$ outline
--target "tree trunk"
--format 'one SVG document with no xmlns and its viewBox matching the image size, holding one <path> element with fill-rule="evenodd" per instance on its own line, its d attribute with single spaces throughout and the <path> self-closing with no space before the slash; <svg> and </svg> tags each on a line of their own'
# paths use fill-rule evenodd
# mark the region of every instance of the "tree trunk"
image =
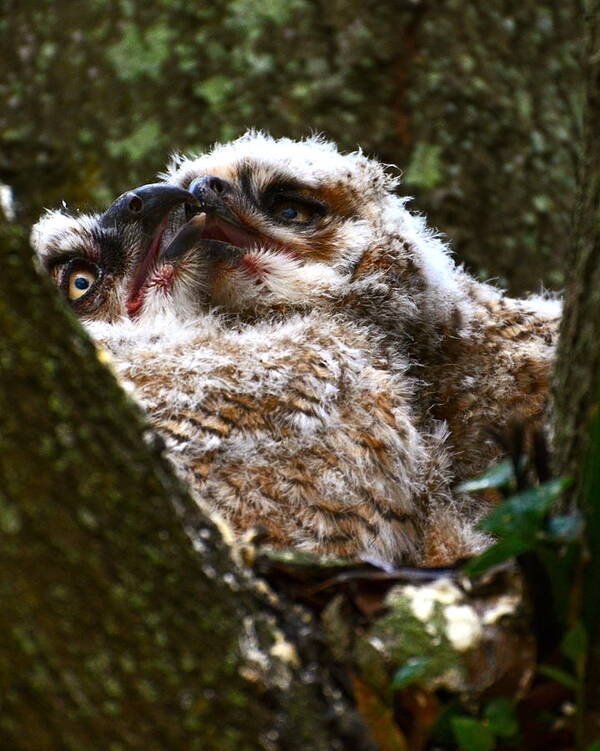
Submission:
<svg viewBox="0 0 600 751">
<path fill-rule="evenodd" d="M 600 571 L 600 417 L 598 413 L 600 394 L 600 0 L 589 0 L 587 5 L 585 62 L 586 66 L 586 103 L 580 191 L 578 199 L 570 264 L 572 275 L 567 293 L 559 346 L 555 388 L 556 414 L 555 447 L 557 471 L 573 478 L 570 494 L 571 507 L 581 509 L 586 519 L 586 548 L 583 559 L 581 584 L 577 586 L 575 607 L 587 628 L 590 641 L 590 652 L 587 673 L 589 709 L 600 713 L 600 591 L 598 587 Z"/>
<path fill-rule="evenodd" d="M 566 298 L 559 345 L 555 392 L 556 410 L 556 447 L 557 463 L 560 471 L 574 478 L 572 498 L 582 501 L 582 474 L 577 470 L 583 466 L 589 441 L 590 429 L 597 401 L 597 387 L 600 362 L 600 103 L 600 1 L 590 0 L 588 11 L 586 52 L 587 74 L 587 98 L 580 187 L 570 259 L 571 276 Z"/>
<path fill-rule="evenodd" d="M 351 707 L 329 675 L 307 614 L 282 606 L 234 561 L 216 525 L 196 507 L 173 475 L 143 417 L 101 363 L 105 355 L 97 351 L 46 280 L 37 276 L 25 252 L 11 252 L 5 244 L 1 254 L 0 295 L 0 584 L 0 747 L 13 750 L 80 749 L 215 749 L 344 749 L 371 748 Z"/>
</svg>

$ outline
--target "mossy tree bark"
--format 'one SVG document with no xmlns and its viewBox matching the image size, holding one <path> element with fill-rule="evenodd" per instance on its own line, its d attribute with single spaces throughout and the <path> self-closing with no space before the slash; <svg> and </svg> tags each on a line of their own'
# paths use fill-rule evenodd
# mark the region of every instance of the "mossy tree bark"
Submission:
<svg viewBox="0 0 600 751">
<path fill-rule="evenodd" d="M 575 478 L 573 497 L 580 498 L 582 490 L 580 468 L 583 464 L 588 445 L 591 425 L 597 400 L 597 383 L 600 364 L 600 1 L 592 0 L 588 3 L 587 42 L 587 99 L 580 187 L 570 259 L 571 278 L 567 293 L 558 354 L 556 397 L 557 430 L 556 447 L 560 469 Z"/>
<path fill-rule="evenodd" d="M 0 315 L 0 746 L 17 751 L 51 749 L 162 749 L 343 749 L 370 748 L 348 703 L 326 671 L 309 619 L 264 593 L 249 574 L 236 564 L 216 525 L 196 507 L 174 476 L 138 410 L 116 383 L 95 348 L 45 279 L 37 276 L 25 249 L 17 252 L 4 243 L 1 250 Z"/>
<path fill-rule="evenodd" d="M 600 0 L 588 0 L 586 11 L 586 101 L 580 191 L 578 200 L 570 262 L 571 278 L 567 293 L 559 347 L 555 389 L 556 413 L 555 447 L 557 471 L 573 478 L 570 494 L 571 505 L 584 513 L 586 524 L 586 546 L 582 566 L 582 578 L 576 583 L 575 607 L 587 628 L 591 645 L 587 673 L 589 708 L 595 711 L 596 718 L 600 717 L 600 591 L 597 586 L 600 573 L 600 255 Z"/>
</svg>

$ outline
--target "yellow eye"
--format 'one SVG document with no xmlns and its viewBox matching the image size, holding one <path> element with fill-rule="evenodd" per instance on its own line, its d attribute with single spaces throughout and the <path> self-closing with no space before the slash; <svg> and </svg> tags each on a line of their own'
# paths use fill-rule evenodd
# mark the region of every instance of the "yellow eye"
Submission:
<svg viewBox="0 0 600 751">
<path fill-rule="evenodd" d="M 84 296 L 90 289 L 96 280 L 97 276 L 94 272 L 88 269 L 78 269 L 70 272 L 68 282 L 68 298 L 71 300 L 76 300 Z"/>
<path fill-rule="evenodd" d="M 303 202 L 289 199 L 282 199 L 275 201 L 271 209 L 272 216 L 285 221 L 293 223 L 305 223 L 311 221 L 317 212 L 314 207 Z"/>
</svg>

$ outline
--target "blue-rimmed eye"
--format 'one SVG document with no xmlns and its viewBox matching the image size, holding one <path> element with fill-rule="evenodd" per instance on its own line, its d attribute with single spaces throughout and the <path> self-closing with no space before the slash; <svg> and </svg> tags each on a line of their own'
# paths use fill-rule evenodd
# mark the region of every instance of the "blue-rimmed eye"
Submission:
<svg viewBox="0 0 600 751">
<path fill-rule="evenodd" d="M 271 208 L 271 212 L 273 216 L 286 222 L 302 224 L 311 221 L 319 212 L 316 207 L 303 201 L 285 198 L 280 198 L 274 202 Z"/>
</svg>

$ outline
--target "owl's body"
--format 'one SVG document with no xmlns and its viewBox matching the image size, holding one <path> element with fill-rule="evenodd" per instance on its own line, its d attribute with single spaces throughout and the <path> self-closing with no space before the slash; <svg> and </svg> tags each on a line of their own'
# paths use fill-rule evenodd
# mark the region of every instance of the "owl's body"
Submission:
<svg viewBox="0 0 600 751">
<path fill-rule="evenodd" d="M 395 253 L 388 253 L 394 242 L 385 245 L 385 252 L 366 253 L 346 287 L 339 287 L 340 294 L 327 302 L 329 309 L 362 327 L 367 337 L 380 342 L 381 351 L 391 364 L 401 355 L 407 363 L 406 373 L 413 383 L 410 405 L 420 430 L 430 434 L 446 433 L 446 440 L 430 447 L 432 462 L 438 473 L 437 489 L 428 495 L 425 506 L 425 563 L 439 566 L 476 553 L 490 541 L 477 532 L 477 523 L 500 497 L 491 490 L 471 496 L 455 490 L 461 482 L 476 477 L 502 458 L 505 450 L 497 438 L 518 426 L 528 443 L 537 435 L 546 434 L 549 415 L 549 390 L 562 305 L 558 300 L 540 296 L 521 300 L 509 298 L 490 285 L 480 283 L 452 264 L 431 269 L 418 261 L 429 248 L 435 253 L 439 241 L 425 232 L 413 243 L 398 242 Z M 409 217 L 420 228 L 420 219 Z"/>
<path fill-rule="evenodd" d="M 443 421 L 448 428 L 453 482 L 457 484 L 485 470 L 502 450 L 494 436 L 512 423 L 534 430 L 542 429 L 547 418 L 550 381 L 561 310 L 559 300 L 539 296 L 521 300 L 507 297 L 490 285 L 479 283 L 459 268 L 450 266 L 441 280 L 417 267 L 413 260 L 417 254 L 426 251 L 429 237 L 425 235 L 420 244 L 411 247 L 401 246 L 401 251 L 391 259 L 386 255 L 375 262 L 371 258 L 366 271 L 360 265 L 348 287 L 333 305 L 334 310 L 344 311 L 349 320 L 362 320 L 372 333 L 380 337 L 391 358 L 401 352 L 409 364 L 408 372 L 417 380 L 414 407 L 423 420 Z M 394 318 L 394 311 L 408 310 L 404 318 Z M 416 311 L 410 309 L 411 302 L 416 304 Z"/>
<path fill-rule="evenodd" d="M 254 526 L 263 528 L 270 545 L 341 556 L 368 556 L 387 561 L 416 563 L 422 558 L 425 498 L 430 488 L 434 443 L 443 444 L 443 437 L 429 436 L 419 431 L 411 409 L 412 381 L 400 368 L 393 374 L 360 329 L 338 319 L 323 320 L 319 314 L 294 314 L 283 322 L 228 326 L 211 314 L 183 324 L 168 317 L 155 318 L 148 327 L 142 321 L 117 324 L 90 323 L 90 334 L 110 351 L 119 379 L 134 386 L 135 395 L 166 442 L 169 457 L 200 501 L 221 514 L 238 533 Z"/>
<path fill-rule="evenodd" d="M 90 323 L 90 332 L 113 352 L 120 376 L 134 384 L 136 394 L 167 441 L 170 456 L 197 494 L 241 530 L 256 524 L 266 528 L 272 545 L 345 555 L 367 554 L 396 562 L 440 564 L 477 551 L 485 541 L 474 526 L 486 509 L 485 499 L 469 499 L 452 492 L 457 482 L 483 471 L 502 452 L 489 433 L 518 419 L 542 426 L 560 308 L 558 302 L 542 298 L 511 300 L 490 286 L 476 282 L 453 263 L 444 244 L 392 192 L 395 182 L 381 165 L 359 154 L 341 156 L 332 145 L 314 139 L 300 143 L 251 134 L 194 160 L 177 159 L 165 183 L 192 196 L 187 210 L 176 204 L 153 238 L 151 251 L 130 251 L 134 257 L 151 257 L 151 263 L 137 261 L 111 292 L 110 324 Z M 79 220 L 61 229 L 55 215 L 39 224 L 35 243 L 42 258 L 71 242 Z M 102 308 L 89 297 L 84 318 L 102 318 Z"/>
</svg>

